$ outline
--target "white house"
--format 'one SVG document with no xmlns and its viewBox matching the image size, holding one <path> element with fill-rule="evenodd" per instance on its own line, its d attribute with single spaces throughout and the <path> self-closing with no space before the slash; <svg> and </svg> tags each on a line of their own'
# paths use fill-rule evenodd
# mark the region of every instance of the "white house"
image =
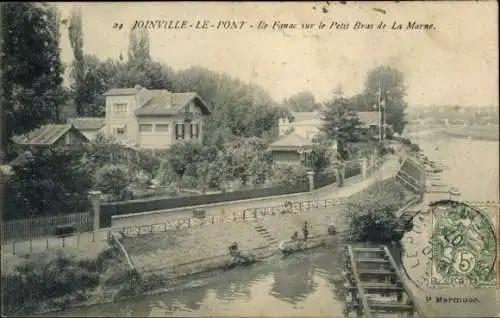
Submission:
<svg viewBox="0 0 500 318">
<path fill-rule="evenodd" d="M 110 90 L 103 94 L 106 98 L 105 113 L 105 124 L 104 133 L 108 136 L 113 136 L 124 144 L 129 146 L 154 149 L 165 149 L 170 147 L 173 143 L 184 140 L 201 140 L 203 135 L 204 120 L 211 112 L 208 106 L 196 92 L 179 93 L 173 93 L 163 89 L 159 90 L 149 90 L 137 85 L 133 88 L 119 88 Z"/>
</svg>

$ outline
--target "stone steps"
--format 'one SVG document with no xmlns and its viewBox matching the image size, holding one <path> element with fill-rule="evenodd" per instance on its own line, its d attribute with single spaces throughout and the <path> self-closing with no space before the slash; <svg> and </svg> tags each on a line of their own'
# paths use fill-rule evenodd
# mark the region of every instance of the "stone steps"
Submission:
<svg viewBox="0 0 500 318">
<path fill-rule="evenodd" d="M 270 245 L 274 244 L 278 244 L 278 239 L 271 234 L 265 227 L 263 223 L 258 222 L 253 226 L 254 228 L 260 236 L 262 236 Z"/>
</svg>

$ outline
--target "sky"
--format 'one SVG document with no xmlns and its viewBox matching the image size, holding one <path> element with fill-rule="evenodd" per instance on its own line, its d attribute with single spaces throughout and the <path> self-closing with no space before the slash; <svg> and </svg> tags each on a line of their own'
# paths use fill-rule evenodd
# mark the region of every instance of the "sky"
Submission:
<svg viewBox="0 0 500 318">
<path fill-rule="evenodd" d="M 57 3 L 63 18 L 68 16 L 71 9 L 76 6 L 81 8 L 83 15 L 84 51 L 96 55 L 102 59 L 126 56 L 129 30 L 137 20 L 187 20 L 189 25 L 195 25 L 197 20 L 208 20 L 210 25 L 217 25 L 219 21 L 247 21 L 242 29 L 230 30 L 211 28 L 207 30 L 185 29 L 149 29 L 152 59 L 164 62 L 176 70 L 198 65 L 239 78 L 244 81 L 258 84 L 267 90 L 275 100 L 279 101 L 302 90 L 307 90 L 313 93 L 319 102 L 329 98 L 335 88 L 341 85 L 346 95 L 353 95 L 362 91 L 367 72 L 376 65 L 387 64 L 399 68 L 405 75 L 409 105 L 430 105 L 457 104 L 465 106 L 479 106 L 498 105 L 498 10 L 496 1 L 475 2 L 423 2 L 411 3 L 373 2 L 341 3 L 312 2 L 282 3 L 278 2 L 256 3 L 207 2 L 79 3 Z M 406 25 L 411 21 L 434 25 L 434 30 L 391 30 L 393 23 Z M 62 60 L 70 64 L 73 57 L 66 29 L 61 31 Z M 386 30 L 353 30 L 356 21 L 366 24 L 386 23 Z M 291 30 L 271 29 L 275 21 L 298 24 L 299 28 Z M 333 21 L 350 24 L 348 30 L 328 29 Z M 260 20 L 270 25 L 265 31 L 256 28 Z M 316 24 L 313 30 L 300 28 L 303 23 Z M 121 31 L 113 27 L 114 23 L 123 24 Z M 317 29 L 320 22 L 327 24 L 325 29 Z M 326 5 L 327 13 L 321 10 Z"/>
</svg>

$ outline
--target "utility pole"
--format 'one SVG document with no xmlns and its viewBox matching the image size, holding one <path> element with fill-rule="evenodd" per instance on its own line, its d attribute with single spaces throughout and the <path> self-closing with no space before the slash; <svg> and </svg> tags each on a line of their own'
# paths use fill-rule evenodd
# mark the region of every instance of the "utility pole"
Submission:
<svg viewBox="0 0 500 318">
<path fill-rule="evenodd" d="M 379 79 L 378 86 L 378 103 L 379 121 L 379 140 L 381 143 L 383 138 L 382 131 L 383 124 L 382 115 L 382 111 L 381 102 L 382 96 L 381 87 L 381 83 Z"/>
<path fill-rule="evenodd" d="M 387 95 L 385 91 L 384 90 L 382 102 L 383 103 L 381 109 L 382 107 L 382 120 L 383 138 L 385 141 L 386 135 L 386 115 L 387 99 Z"/>
</svg>

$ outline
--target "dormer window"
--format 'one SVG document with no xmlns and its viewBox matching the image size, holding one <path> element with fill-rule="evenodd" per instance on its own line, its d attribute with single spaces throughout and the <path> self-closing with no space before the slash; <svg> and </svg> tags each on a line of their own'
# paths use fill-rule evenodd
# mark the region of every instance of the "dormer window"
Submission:
<svg viewBox="0 0 500 318">
<path fill-rule="evenodd" d="M 127 112 L 127 104 L 125 103 L 117 103 L 113 104 L 113 109 L 114 113 L 117 117 L 121 117 L 126 116 Z"/>
</svg>

